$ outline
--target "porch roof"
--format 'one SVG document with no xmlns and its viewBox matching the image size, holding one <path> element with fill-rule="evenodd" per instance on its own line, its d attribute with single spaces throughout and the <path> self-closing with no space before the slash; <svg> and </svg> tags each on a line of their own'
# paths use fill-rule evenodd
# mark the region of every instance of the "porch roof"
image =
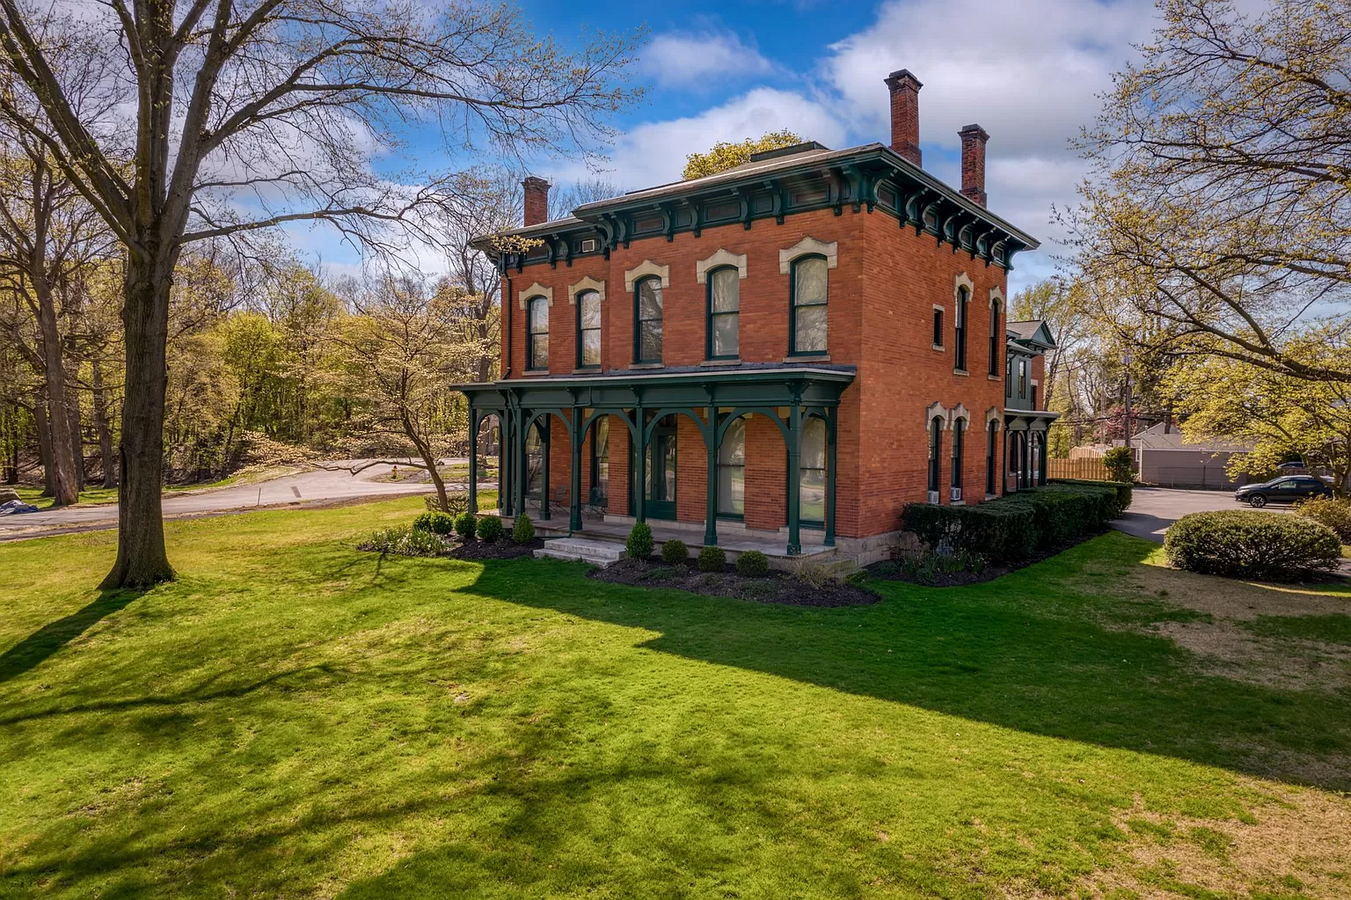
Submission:
<svg viewBox="0 0 1351 900">
<path fill-rule="evenodd" d="M 843 391 L 853 382 L 857 370 L 853 366 L 822 364 L 764 364 L 729 366 L 666 367 L 659 369 L 625 369 L 593 374 L 548 375 L 505 379 L 492 382 L 454 385 L 453 389 L 464 393 L 474 406 L 482 410 L 552 407 L 607 408 L 697 406 L 788 406 L 793 405 L 836 406 Z"/>
</svg>

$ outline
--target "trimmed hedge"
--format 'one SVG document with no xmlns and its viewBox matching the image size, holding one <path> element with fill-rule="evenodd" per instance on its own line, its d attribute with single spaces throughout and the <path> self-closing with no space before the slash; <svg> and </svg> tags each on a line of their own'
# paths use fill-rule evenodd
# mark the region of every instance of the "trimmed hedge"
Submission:
<svg viewBox="0 0 1351 900">
<path fill-rule="evenodd" d="M 1075 479 L 1058 479 L 1049 481 L 1048 486 L 1059 484 L 1095 487 L 1110 486 L 1115 490 L 1117 499 L 1115 517 L 1119 517 L 1123 513 L 1129 509 L 1133 500 L 1133 484 L 1129 482 L 1087 480 Z"/>
<path fill-rule="evenodd" d="M 743 576 L 754 577 L 762 577 L 767 575 L 770 569 L 768 557 L 762 551 L 751 550 L 742 553 L 738 556 L 735 566 L 737 572 Z"/>
<path fill-rule="evenodd" d="M 454 530 L 454 517 L 444 512 L 438 511 L 434 512 L 425 512 L 420 514 L 414 519 L 412 527 L 415 530 L 428 532 L 442 536 L 451 534 Z"/>
<path fill-rule="evenodd" d="M 476 533 L 477 521 L 477 517 L 473 514 L 467 511 L 462 513 L 454 518 L 454 525 L 455 531 L 463 541 L 470 541 L 474 539 Z"/>
<path fill-rule="evenodd" d="M 478 520 L 476 529 L 479 539 L 488 543 L 493 543 L 501 539 L 504 533 L 504 528 L 501 518 L 496 515 L 486 515 Z"/>
<path fill-rule="evenodd" d="M 715 546 L 704 546 L 697 558 L 697 565 L 700 571 L 707 572 L 723 572 L 726 567 L 726 554 L 722 548 Z"/>
<path fill-rule="evenodd" d="M 932 549 L 960 550 L 978 554 L 996 564 L 1014 564 L 1030 557 L 1039 550 L 1046 550 L 1101 531 L 1119 514 L 1122 494 L 1117 485 L 1103 482 L 1055 482 L 1042 487 L 1018 492 L 996 500 L 970 506 L 945 506 L 926 504 L 907 504 L 902 513 L 902 527 L 914 533 Z"/>
<path fill-rule="evenodd" d="M 689 551 L 687 545 L 682 541 L 678 539 L 672 539 L 664 542 L 661 551 L 661 557 L 664 562 L 672 565 L 686 561 L 689 556 Z"/>
<path fill-rule="evenodd" d="M 1169 562 L 1178 568 L 1204 574 L 1278 580 L 1290 579 L 1307 570 L 1333 570 L 1340 564 L 1341 542 L 1328 526 L 1301 517 L 1272 512 L 1230 510 L 1184 515 L 1167 530 L 1164 547 Z"/>
</svg>

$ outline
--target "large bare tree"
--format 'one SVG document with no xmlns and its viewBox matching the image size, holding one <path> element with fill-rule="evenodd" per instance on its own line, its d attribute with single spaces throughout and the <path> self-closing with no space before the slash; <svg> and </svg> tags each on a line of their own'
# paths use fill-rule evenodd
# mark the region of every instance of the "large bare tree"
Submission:
<svg viewBox="0 0 1351 900">
<path fill-rule="evenodd" d="M 259 231 L 293 223 L 322 221 L 369 249 L 399 249 L 399 239 L 438 240 L 426 225 L 452 183 L 416 166 L 394 173 L 397 163 L 413 155 L 398 135 L 440 139 L 449 152 L 484 143 L 510 153 L 534 150 L 593 152 L 601 143 L 606 115 L 630 102 L 633 95 L 617 78 L 631 57 L 634 39 L 597 36 L 575 53 L 533 36 L 514 8 L 454 2 L 436 6 L 407 0 L 107 0 L 100 4 L 40 7 L 30 0 L 0 0 L 0 115 L 40 142 L 127 248 L 123 311 L 126 382 L 120 448 L 122 479 L 117 560 L 103 585 L 141 587 L 174 577 L 164 546 L 160 498 L 169 297 L 177 262 L 186 245 L 208 239 L 244 240 Z M 83 101 L 92 92 L 96 98 L 135 98 L 129 123 L 114 118 L 124 107 Z M 37 100 L 37 115 L 15 98 Z"/>
<path fill-rule="evenodd" d="M 1084 279 L 1116 300 L 1118 317 L 1158 322 L 1152 336 L 1178 355 L 1218 355 L 1283 374 L 1314 380 L 1351 381 L 1351 372 L 1338 359 L 1301 354 L 1299 336 L 1313 326 L 1327 340 L 1346 347 L 1351 331 L 1344 313 L 1351 290 L 1351 64 L 1351 0 L 1274 0 L 1251 14 L 1230 0 L 1159 0 L 1161 24 L 1138 64 L 1118 75 L 1098 122 L 1084 134 L 1083 148 L 1096 167 L 1081 208 L 1071 219 Z"/>
</svg>

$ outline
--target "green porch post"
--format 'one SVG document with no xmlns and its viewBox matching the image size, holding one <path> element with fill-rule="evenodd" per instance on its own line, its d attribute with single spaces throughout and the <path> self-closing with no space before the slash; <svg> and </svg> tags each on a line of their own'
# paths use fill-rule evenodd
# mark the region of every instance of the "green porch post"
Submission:
<svg viewBox="0 0 1351 900">
<path fill-rule="evenodd" d="M 645 521 L 646 481 L 646 461 L 647 431 L 643 407 L 640 405 L 635 408 L 635 415 L 638 437 L 636 467 L 636 494 L 634 502 L 635 517 L 637 521 L 641 522 Z"/>
<path fill-rule="evenodd" d="M 478 430 L 477 413 L 472 403 L 470 403 L 468 419 L 469 423 L 469 440 L 468 444 L 469 458 L 468 489 L 468 512 L 472 514 L 478 514 L 477 491 L 477 466 Z"/>
<path fill-rule="evenodd" d="M 718 490 L 717 471 L 717 462 L 719 442 L 718 435 L 718 415 L 716 406 L 711 404 L 707 408 L 707 426 L 704 430 L 704 437 L 706 444 L 707 460 L 706 524 L 703 542 L 705 546 L 717 546 L 717 531 L 716 527 Z"/>
<path fill-rule="evenodd" d="M 507 417 L 505 410 L 499 413 L 498 422 L 498 453 L 499 469 L 496 507 L 501 515 L 506 514 L 508 493 L 509 488 L 510 456 L 508 449 L 508 441 L 509 433 L 506 421 Z"/>
<path fill-rule="evenodd" d="M 801 554 L 800 526 L 800 459 L 801 407 L 799 398 L 794 397 L 790 415 L 787 463 L 787 512 L 789 535 L 787 550 L 789 556 Z"/>
<path fill-rule="evenodd" d="M 541 432 L 541 490 L 540 517 L 541 521 L 551 519 L 550 502 L 550 478 L 552 417 L 546 414 L 543 423 L 544 427 Z"/>
<path fill-rule="evenodd" d="M 836 489 L 837 485 L 836 471 L 837 459 L 837 408 L 831 407 L 826 410 L 827 439 L 826 501 L 824 545 L 830 547 L 835 546 Z"/>
<path fill-rule="evenodd" d="M 581 410 L 573 408 L 569 431 L 571 455 L 569 528 L 572 533 L 582 530 L 581 502 L 581 480 L 582 442 L 583 444 Z"/>
</svg>

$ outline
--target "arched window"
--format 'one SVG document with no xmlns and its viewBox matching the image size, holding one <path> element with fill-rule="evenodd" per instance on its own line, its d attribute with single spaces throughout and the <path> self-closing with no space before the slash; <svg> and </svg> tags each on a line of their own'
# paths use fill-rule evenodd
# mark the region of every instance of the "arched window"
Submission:
<svg viewBox="0 0 1351 900">
<path fill-rule="evenodd" d="M 594 505 L 605 505 L 608 501 L 609 459 L 608 446 L 608 416 L 602 416 L 596 420 L 593 428 L 591 448 L 591 481 L 590 502 Z"/>
<path fill-rule="evenodd" d="M 745 451 L 745 417 L 738 417 L 728 425 L 718 452 L 717 467 L 717 511 L 720 516 L 744 517 Z"/>
<path fill-rule="evenodd" d="M 547 297 L 532 297 L 527 303 L 528 322 L 527 335 L 527 368 L 531 370 L 548 370 L 548 328 L 549 310 Z"/>
<path fill-rule="evenodd" d="M 826 353 L 827 347 L 827 261 L 824 256 L 803 256 L 793 262 L 791 282 L 792 315 L 790 322 L 790 355 Z"/>
<path fill-rule="evenodd" d="M 824 420 L 813 415 L 805 420 L 801 437 L 799 467 L 799 521 L 811 524 L 824 524 L 826 503 L 827 453 L 827 428 Z"/>
<path fill-rule="evenodd" d="M 940 489 L 941 475 L 941 433 L 943 425 L 943 417 L 935 416 L 930 423 L 930 450 L 928 472 L 928 491 L 936 496 Z"/>
<path fill-rule="evenodd" d="M 663 290 L 659 277 L 652 276 L 641 279 L 635 286 L 635 363 L 662 363 L 663 303 Z"/>
<path fill-rule="evenodd" d="M 992 419 L 988 424 L 987 429 L 986 491 L 986 495 L 994 495 L 996 491 L 997 423 Z"/>
<path fill-rule="evenodd" d="M 576 364 L 578 368 L 592 368 L 600 366 L 601 346 L 601 305 L 600 294 L 592 289 L 580 293 L 576 296 L 577 314 L 577 357 Z"/>
<path fill-rule="evenodd" d="M 740 272 L 736 267 L 724 266 L 707 274 L 707 298 L 708 306 L 706 356 L 710 359 L 736 359 L 739 353 L 739 302 Z"/>
<path fill-rule="evenodd" d="M 967 371 L 967 324 L 969 297 L 969 290 L 964 286 L 958 289 L 954 319 L 955 368 L 960 371 Z"/>
<path fill-rule="evenodd" d="M 988 375 L 997 376 L 999 371 L 999 350 L 1001 341 L 1000 310 L 999 303 L 996 301 L 991 303 L 990 316 L 989 361 Z"/>
<path fill-rule="evenodd" d="M 962 471 L 963 465 L 963 445 L 966 420 L 959 417 L 953 421 L 951 456 L 951 488 L 950 499 L 954 502 L 963 498 L 961 493 L 963 485 Z"/>
</svg>

